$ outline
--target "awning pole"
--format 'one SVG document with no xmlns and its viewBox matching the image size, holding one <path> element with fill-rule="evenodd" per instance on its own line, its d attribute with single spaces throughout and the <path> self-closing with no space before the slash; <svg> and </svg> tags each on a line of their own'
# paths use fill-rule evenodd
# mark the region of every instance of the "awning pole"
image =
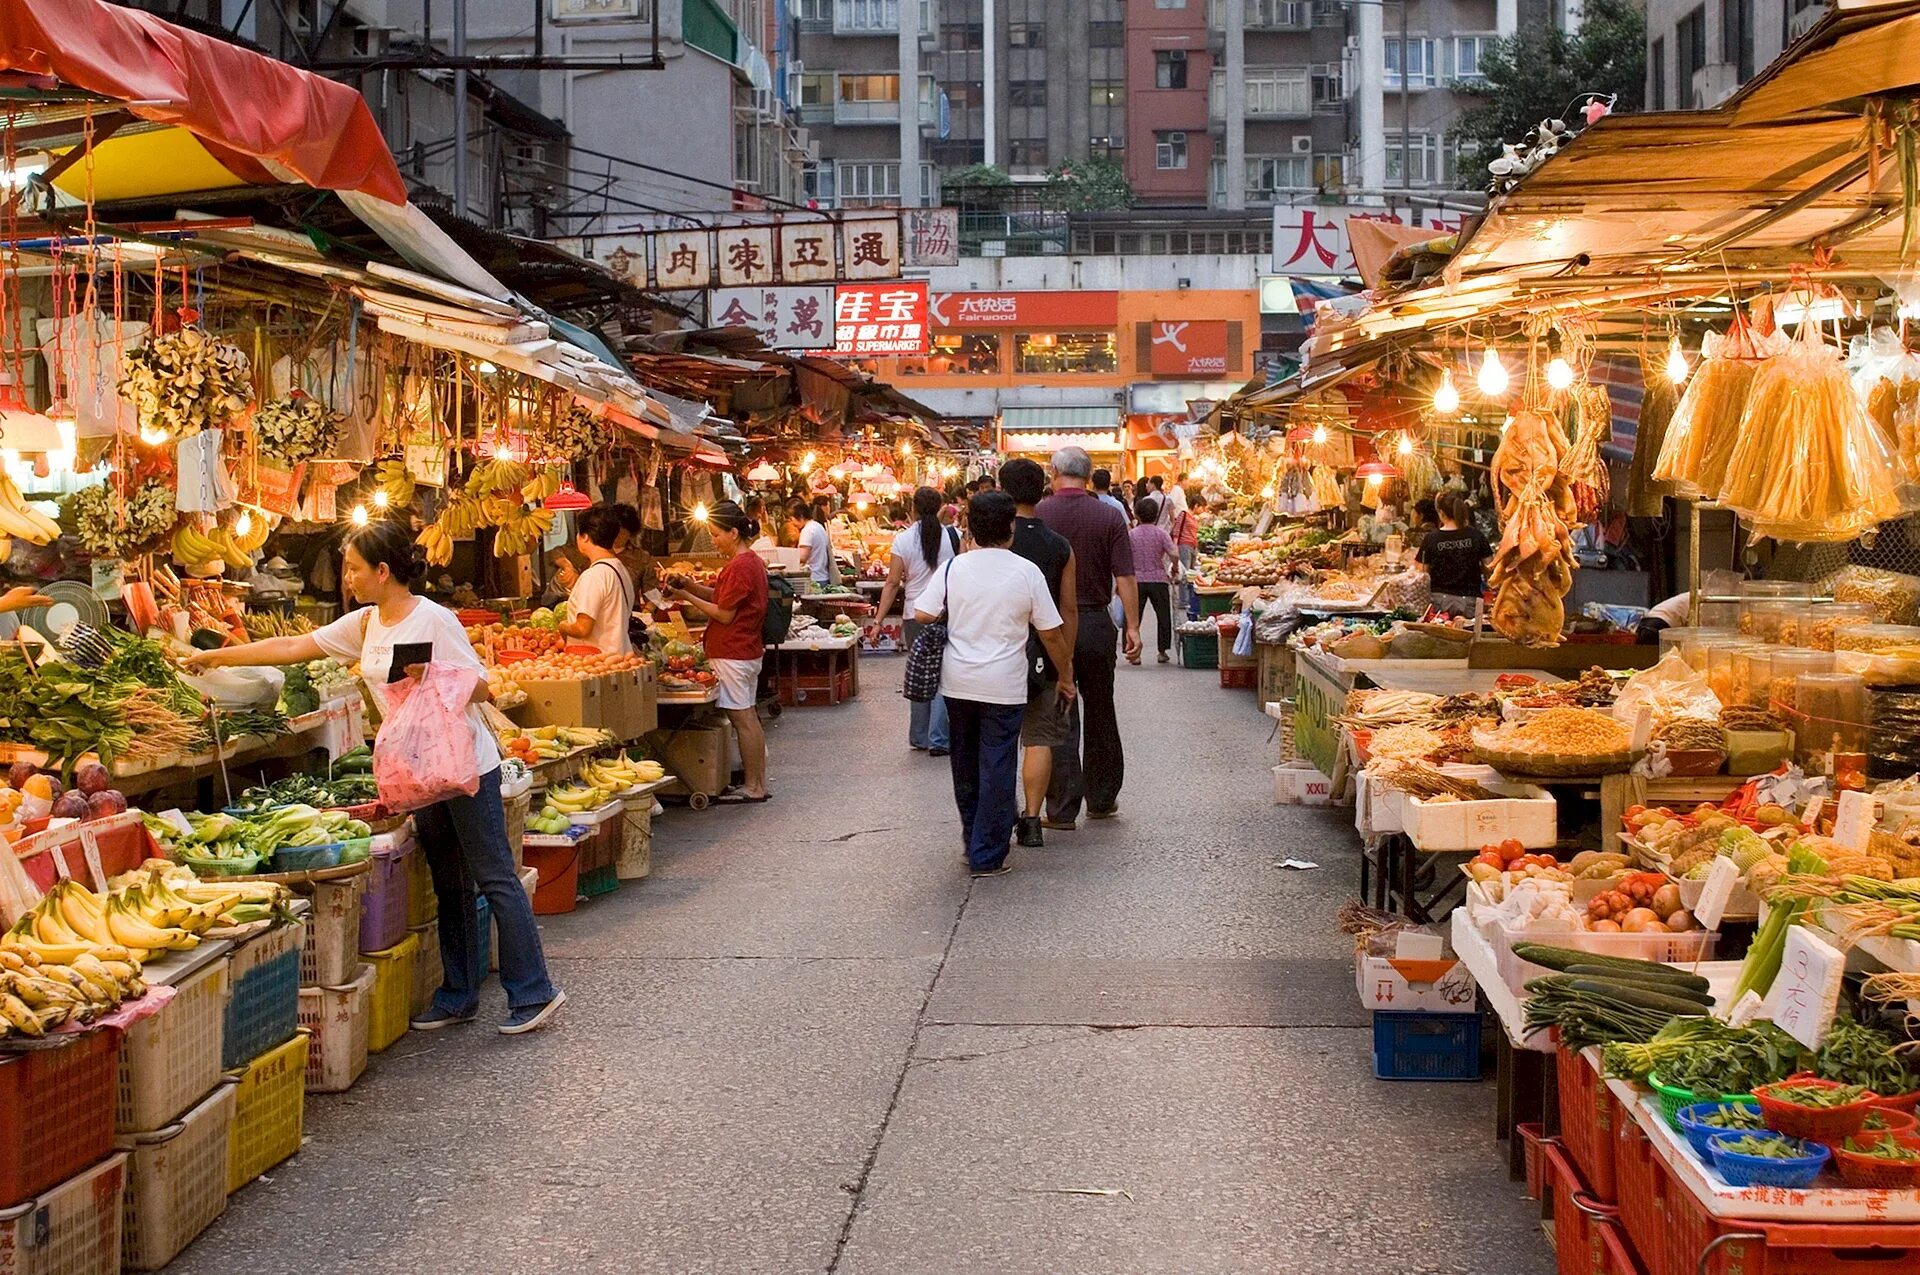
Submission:
<svg viewBox="0 0 1920 1275">
<path fill-rule="evenodd" d="M 453 0 L 453 17 L 452 54 L 455 61 L 453 99 L 455 148 L 453 166 L 453 214 L 463 219 L 467 214 L 467 130 L 468 74 L 465 64 L 467 0 Z"/>
</svg>

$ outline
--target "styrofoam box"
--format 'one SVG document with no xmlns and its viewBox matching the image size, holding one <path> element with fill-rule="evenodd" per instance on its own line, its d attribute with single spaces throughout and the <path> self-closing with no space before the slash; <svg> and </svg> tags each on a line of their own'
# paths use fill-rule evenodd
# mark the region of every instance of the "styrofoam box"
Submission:
<svg viewBox="0 0 1920 1275">
<path fill-rule="evenodd" d="M 1489 844 L 1515 839 L 1528 849 L 1550 848 L 1557 839 L 1557 802 L 1544 790 L 1531 785 L 1502 781 L 1485 782 L 1494 791 L 1512 794 L 1497 801 L 1428 801 L 1411 796 L 1402 802 L 1402 817 L 1407 837 L 1421 850 L 1433 852 L 1474 852 Z"/>
<path fill-rule="evenodd" d="M 1475 1012 L 1477 1008 L 1476 983 L 1463 962 L 1408 962 L 1356 953 L 1356 980 L 1362 1007 L 1372 1011 L 1462 1013 Z M 1404 969 L 1426 975 L 1440 970 L 1445 969 L 1434 979 L 1410 979 Z"/>
<path fill-rule="evenodd" d="M 1303 761 L 1294 761 L 1273 768 L 1275 804 L 1323 806 L 1331 802 L 1331 780 L 1311 764 Z"/>
<path fill-rule="evenodd" d="M 1404 831 L 1402 806 L 1404 794 L 1380 782 L 1369 774 L 1362 771 L 1355 786 L 1355 828 L 1363 838 L 1375 837 Z"/>
</svg>

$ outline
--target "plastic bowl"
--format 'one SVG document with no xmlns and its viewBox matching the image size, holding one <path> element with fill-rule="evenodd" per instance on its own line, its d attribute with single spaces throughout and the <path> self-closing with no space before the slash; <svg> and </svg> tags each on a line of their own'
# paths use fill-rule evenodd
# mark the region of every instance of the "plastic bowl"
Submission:
<svg viewBox="0 0 1920 1275">
<path fill-rule="evenodd" d="M 1832 1156 L 1827 1147 L 1778 1134 L 1731 1131 L 1709 1137 L 1709 1148 L 1714 1166 L 1728 1184 L 1737 1187 L 1804 1188 L 1812 1184 Z M 1797 1154 L 1790 1159 L 1748 1155 L 1728 1150 L 1726 1145 L 1749 1136 L 1766 1140 L 1775 1140 L 1788 1144 Z"/>
<path fill-rule="evenodd" d="M 1757 1087 L 1754 1096 L 1758 1100 L 1769 1127 L 1791 1137 L 1828 1142 L 1839 1141 L 1860 1129 L 1868 1114 L 1879 1101 L 1878 1096 L 1868 1092 L 1857 1101 L 1838 1107 L 1818 1108 L 1782 1101 L 1772 1096 L 1774 1091 L 1785 1085 L 1826 1089 L 1843 1088 L 1838 1082 L 1804 1077 Z"/>
<path fill-rule="evenodd" d="M 1704 1118 L 1726 1108 L 1738 1107 L 1751 1111 L 1757 1116 L 1761 1114 L 1757 1101 L 1740 1102 L 1725 1100 L 1713 1100 L 1691 1104 L 1677 1111 L 1674 1124 L 1683 1133 L 1702 1162 L 1713 1163 L 1709 1141 L 1711 1136 L 1729 1130 L 1702 1122 Z"/>
<path fill-rule="evenodd" d="M 283 846 L 276 849 L 272 857 L 273 871 L 283 873 L 304 872 L 335 867 L 341 863 L 343 844 L 338 842 L 309 846 Z"/>
<path fill-rule="evenodd" d="M 1703 1097 L 1691 1089 L 1672 1086 L 1664 1083 L 1656 1072 L 1648 1075 L 1647 1082 L 1656 1092 L 1663 1115 L 1669 1125 L 1677 1131 L 1681 1130 L 1677 1115 L 1682 1108 L 1705 1102 L 1755 1104 L 1757 1100 L 1753 1094 L 1727 1094 L 1714 1098 Z"/>
<path fill-rule="evenodd" d="M 261 861 L 257 855 L 245 855 L 233 858 L 219 858 L 198 855 L 188 851 L 181 851 L 180 861 L 193 870 L 198 877 L 242 876 L 255 874 Z"/>
<path fill-rule="evenodd" d="M 1915 1090 L 1904 1094 L 1890 1095 L 1882 1095 L 1878 1097 L 1876 1105 L 1883 1108 L 1909 1113 L 1920 1111 L 1920 1090 Z"/>
<path fill-rule="evenodd" d="M 1913 1189 L 1920 1186 L 1920 1160 L 1906 1161 L 1891 1161 L 1851 1151 L 1843 1144 L 1832 1147 L 1833 1162 L 1842 1181 L 1850 1187 L 1886 1189 Z M 1857 1146 L 1870 1147 L 1889 1136 L 1910 1149 L 1920 1150 L 1920 1135 L 1893 1133 L 1889 1131 L 1863 1131 L 1853 1139 Z"/>
</svg>

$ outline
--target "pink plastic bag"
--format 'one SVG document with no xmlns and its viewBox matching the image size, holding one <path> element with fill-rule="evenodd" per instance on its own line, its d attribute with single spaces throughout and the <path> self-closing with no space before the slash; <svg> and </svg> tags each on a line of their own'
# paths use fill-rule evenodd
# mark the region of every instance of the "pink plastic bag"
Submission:
<svg viewBox="0 0 1920 1275">
<path fill-rule="evenodd" d="M 373 770 L 381 802 L 395 812 L 413 811 L 457 795 L 471 796 L 478 790 L 479 778 L 467 708 L 479 675 L 471 668 L 430 662 L 421 680 L 406 679 L 385 687 L 390 710 L 377 734 L 373 754 Z"/>
</svg>

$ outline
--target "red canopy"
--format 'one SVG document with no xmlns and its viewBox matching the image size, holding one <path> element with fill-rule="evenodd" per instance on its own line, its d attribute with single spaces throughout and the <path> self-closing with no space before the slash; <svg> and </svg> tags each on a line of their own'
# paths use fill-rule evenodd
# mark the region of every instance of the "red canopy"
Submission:
<svg viewBox="0 0 1920 1275">
<path fill-rule="evenodd" d="M 0 0 L 0 69 L 50 76 L 64 83 L 127 103 L 126 109 L 144 119 L 180 126 L 195 134 L 222 165 L 247 181 L 273 185 L 292 175 L 316 188 L 358 191 L 398 205 L 406 203 L 406 189 L 383 136 L 357 90 L 225 42 L 179 28 L 146 13 L 95 0 Z"/>
</svg>

